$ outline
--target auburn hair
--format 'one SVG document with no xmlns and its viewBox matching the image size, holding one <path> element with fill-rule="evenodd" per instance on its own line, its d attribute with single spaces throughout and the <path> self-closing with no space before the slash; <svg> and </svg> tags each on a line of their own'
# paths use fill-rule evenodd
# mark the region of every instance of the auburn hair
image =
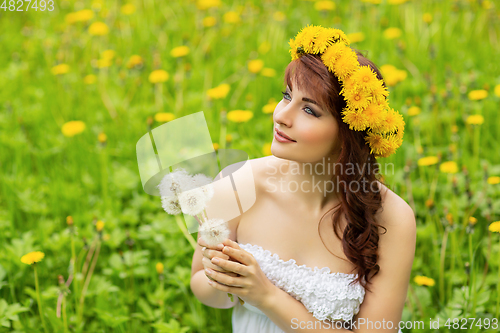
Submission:
<svg viewBox="0 0 500 333">
<path fill-rule="evenodd" d="M 284 81 L 293 91 L 292 77 L 297 84 L 299 89 L 307 92 L 325 110 L 330 111 L 337 121 L 339 128 L 339 135 L 342 139 L 340 156 L 336 162 L 334 175 L 339 191 L 340 203 L 330 209 L 325 215 L 332 210 L 339 207 L 332 216 L 332 223 L 335 234 L 339 239 L 340 219 L 343 215 L 347 223 L 341 239 L 344 254 L 357 268 L 358 277 L 350 283 L 360 283 L 365 289 L 370 290 L 367 285 L 371 283 L 370 279 L 379 272 L 378 257 L 379 228 L 388 229 L 376 223 L 374 216 L 381 207 L 381 196 L 378 182 L 385 185 L 378 171 L 378 164 L 374 155 L 370 153 L 370 147 L 365 141 L 366 131 L 356 131 L 349 129 L 349 125 L 343 122 L 341 112 L 346 106 L 346 102 L 340 92 L 342 88 L 337 77 L 326 68 L 319 55 L 304 54 L 288 64 L 285 72 Z M 359 51 L 354 49 L 362 66 L 369 66 L 383 83 L 383 77 L 374 63 L 369 60 Z M 350 184 L 355 183 L 359 185 L 362 180 L 369 190 L 349 191 Z M 355 165 L 353 172 L 343 172 L 344 166 Z"/>
</svg>

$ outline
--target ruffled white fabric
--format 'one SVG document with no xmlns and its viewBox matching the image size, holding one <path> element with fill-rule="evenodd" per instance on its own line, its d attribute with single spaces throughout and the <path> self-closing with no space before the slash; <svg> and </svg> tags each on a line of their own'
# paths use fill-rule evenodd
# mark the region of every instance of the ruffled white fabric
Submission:
<svg viewBox="0 0 500 333">
<path fill-rule="evenodd" d="M 302 303 L 309 312 L 318 320 L 339 320 L 350 321 L 359 312 L 360 304 L 364 301 L 365 290 L 361 284 L 357 283 L 349 284 L 359 275 L 336 272 L 332 273 L 328 267 L 321 268 L 315 267 L 313 269 L 305 265 L 297 265 L 294 259 L 284 261 L 277 255 L 257 245 L 248 243 L 238 245 L 243 249 L 252 254 L 258 263 L 261 269 L 272 283 Z M 279 333 L 283 332 L 259 309 L 246 303 L 242 306 L 238 301 L 233 309 L 232 322 L 233 333 Z"/>
</svg>

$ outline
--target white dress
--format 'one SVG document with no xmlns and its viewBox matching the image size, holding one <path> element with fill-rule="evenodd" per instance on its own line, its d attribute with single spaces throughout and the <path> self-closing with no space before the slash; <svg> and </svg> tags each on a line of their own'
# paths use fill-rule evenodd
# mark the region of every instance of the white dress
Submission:
<svg viewBox="0 0 500 333">
<path fill-rule="evenodd" d="M 291 259 L 285 262 L 276 254 L 264 249 L 260 246 L 248 243 L 238 245 L 243 249 L 252 254 L 267 277 L 272 283 L 302 303 L 311 314 L 318 320 L 342 320 L 349 322 L 359 312 L 360 304 L 364 301 L 365 290 L 361 284 L 357 283 L 349 286 L 350 282 L 356 278 L 358 274 L 332 273 L 328 267 L 312 269 L 305 265 L 298 266 L 295 260 Z M 241 305 L 238 301 L 232 311 L 232 333 L 239 333 L 285 333 L 261 311 L 257 308 L 247 303 Z M 299 321 L 290 324 L 292 328 L 298 328 Z M 305 327 L 308 323 L 303 323 L 301 327 Z M 401 328 L 398 333 L 402 333 Z"/>
</svg>

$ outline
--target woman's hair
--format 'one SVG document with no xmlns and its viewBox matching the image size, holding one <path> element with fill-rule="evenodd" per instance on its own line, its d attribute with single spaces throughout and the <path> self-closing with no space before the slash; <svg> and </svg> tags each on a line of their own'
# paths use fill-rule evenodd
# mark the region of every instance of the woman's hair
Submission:
<svg viewBox="0 0 500 333">
<path fill-rule="evenodd" d="M 381 188 L 377 182 L 383 183 L 378 172 L 378 166 L 374 154 L 370 154 L 370 148 L 365 142 L 366 131 L 356 131 L 349 129 L 349 125 L 343 122 L 341 112 L 346 105 L 344 98 L 339 94 L 342 88 L 336 76 L 327 69 L 319 55 L 304 54 L 297 59 L 292 61 L 286 68 L 284 81 L 293 89 L 292 78 L 294 78 L 299 90 L 307 91 L 311 98 L 317 101 L 324 110 L 329 110 L 338 122 L 339 126 L 339 138 L 341 138 L 341 153 L 335 164 L 335 175 L 339 189 L 340 203 L 328 211 L 325 215 L 337 207 L 341 207 L 333 214 L 332 221 L 335 234 L 339 239 L 340 218 L 343 214 L 347 222 L 342 239 L 343 250 L 346 256 L 357 268 L 358 277 L 352 283 L 359 282 L 368 290 L 367 285 L 372 277 L 381 269 L 377 263 L 378 255 L 379 227 L 387 229 L 376 223 L 374 217 L 381 206 Z M 375 65 L 357 50 L 355 51 L 361 66 L 370 66 L 380 80 L 383 80 L 381 73 Z M 346 166 L 350 166 L 349 172 L 345 172 Z"/>
</svg>

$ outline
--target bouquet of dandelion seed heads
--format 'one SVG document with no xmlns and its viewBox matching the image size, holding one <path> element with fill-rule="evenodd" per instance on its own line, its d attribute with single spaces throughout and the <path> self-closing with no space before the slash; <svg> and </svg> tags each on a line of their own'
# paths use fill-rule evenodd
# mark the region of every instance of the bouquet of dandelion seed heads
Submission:
<svg viewBox="0 0 500 333">
<path fill-rule="evenodd" d="M 168 174 L 164 177 L 158 186 L 160 193 L 162 202 L 162 206 L 167 213 L 173 215 L 178 215 L 181 211 L 185 214 L 195 216 L 200 226 L 198 231 L 202 239 L 210 246 L 215 246 L 230 236 L 230 232 L 226 222 L 222 219 L 217 218 L 208 220 L 205 208 L 208 201 L 213 197 L 214 191 L 211 179 L 203 174 L 197 174 L 193 176 L 188 173 L 183 169 L 176 169 L 176 171 Z M 233 301 L 233 295 L 228 293 L 229 298 Z M 240 299 L 242 305 L 244 301 Z"/>
</svg>

